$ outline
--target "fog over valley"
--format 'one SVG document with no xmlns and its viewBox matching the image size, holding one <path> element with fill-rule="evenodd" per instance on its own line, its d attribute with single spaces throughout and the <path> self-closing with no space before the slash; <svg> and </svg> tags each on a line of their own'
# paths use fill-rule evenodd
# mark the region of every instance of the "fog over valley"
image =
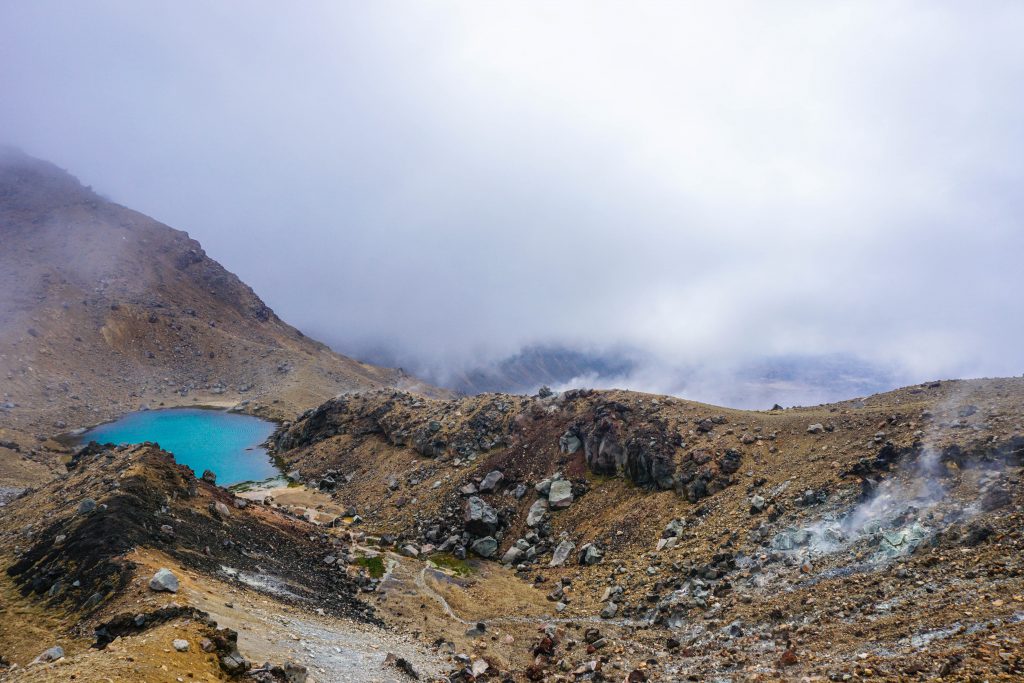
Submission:
<svg viewBox="0 0 1024 683">
<path fill-rule="evenodd" d="M 433 382 L 467 390 L 467 378 L 519 365 L 517 379 L 490 387 L 530 391 L 540 384 L 627 387 L 746 407 L 816 403 L 937 378 L 1020 374 L 1023 364 L 1021 183 L 1023 10 L 1018 3 L 987 3 L 985 11 L 954 3 L 857 4 L 745 3 L 627 6 L 615 3 L 441 4 L 313 3 L 305 13 L 283 15 L 270 3 L 196 5 L 6 2 L 0 13 L 0 139 L 65 168 L 105 196 L 187 232 L 250 286 L 285 320 L 344 354 L 403 367 Z"/>
</svg>

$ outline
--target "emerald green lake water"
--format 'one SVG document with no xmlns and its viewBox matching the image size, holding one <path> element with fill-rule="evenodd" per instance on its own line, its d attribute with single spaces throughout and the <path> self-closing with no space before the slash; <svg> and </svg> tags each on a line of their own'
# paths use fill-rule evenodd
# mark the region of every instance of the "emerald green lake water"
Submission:
<svg viewBox="0 0 1024 683">
<path fill-rule="evenodd" d="M 187 408 L 172 408 L 131 413 L 113 422 L 101 425 L 80 435 L 81 444 L 93 441 L 103 443 L 128 444 L 146 441 L 158 443 L 163 449 L 173 453 L 177 462 L 191 467 L 198 477 L 206 468 L 217 474 L 217 483 L 224 486 L 250 481 L 260 481 L 280 475 L 266 450 L 260 446 L 275 429 L 275 424 L 255 417 L 218 410 Z"/>
</svg>

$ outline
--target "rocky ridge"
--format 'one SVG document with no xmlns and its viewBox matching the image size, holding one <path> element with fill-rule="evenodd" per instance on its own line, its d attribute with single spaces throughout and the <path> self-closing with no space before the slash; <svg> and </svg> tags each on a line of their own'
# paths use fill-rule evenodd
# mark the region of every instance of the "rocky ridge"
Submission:
<svg viewBox="0 0 1024 683">
<path fill-rule="evenodd" d="M 329 402 L 279 430 L 275 441 L 297 477 L 347 506 L 362 531 L 411 554 L 446 565 L 449 557 L 502 564 L 546 596 L 552 611 L 538 646 L 490 666 L 533 680 L 619 680 L 678 680 L 730 675 L 750 679 L 807 676 L 831 680 L 957 678 L 1022 675 L 1021 643 L 1024 603 L 1021 473 L 1024 453 L 1024 381 L 1011 379 L 929 383 L 870 398 L 811 408 L 757 412 L 734 411 L 628 392 L 569 392 L 528 398 L 493 395 L 437 402 L 387 391 Z M 604 649 L 604 643 L 618 643 L 631 658 Z M 964 597 L 984 608 L 963 610 Z M 471 680 L 464 670 L 451 680 Z M 605 625 L 583 628 L 593 618 Z"/>
</svg>

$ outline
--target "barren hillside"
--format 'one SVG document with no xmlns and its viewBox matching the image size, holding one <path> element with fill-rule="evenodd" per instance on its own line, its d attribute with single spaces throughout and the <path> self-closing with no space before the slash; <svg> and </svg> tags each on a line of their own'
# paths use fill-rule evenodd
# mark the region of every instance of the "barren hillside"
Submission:
<svg viewBox="0 0 1024 683">
<path fill-rule="evenodd" d="M 106 200 L 57 167 L 8 149 L 0 155 L 0 425 L 46 433 L 94 423 L 140 407 L 207 402 L 234 404 L 246 400 L 262 412 L 285 417 L 344 391 L 389 386 L 416 387 L 413 380 L 396 371 L 360 363 L 335 353 L 279 319 L 250 288 L 208 256 L 188 234 Z"/>
<path fill-rule="evenodd" d="M 621 392 L 574 391 L 542 397 L 487 395 L 453 401 L 434 401 L 396 391 L 335 398 L 279 431 L 276 442 L 300 479 L 331 496 L 335 507 L 405 555 L 427 558 L 438 566 L 468 565 L 471 578 L 464 587 L 445 589 L 456 615 L 517 633 L 505 646 L 461 635 L 462 623 L 448 622 L 445 636 L 516 680 L 623 680 L 712 680 L 923 680 L 941 676 L 954 680 L 1019 680 L 1024 674 L 1024 583 L 1021 475 L 1024 452 L 1024 379 L 935 382 L 834 405 L 762 412 L 729 410 L 667 397 Z M 547 599 L 548 615 L 518 627 L 509 617 L 531 604 L 523 589 Z M 501 565 L 523 588 L 488 592 Z"/>
</svg>

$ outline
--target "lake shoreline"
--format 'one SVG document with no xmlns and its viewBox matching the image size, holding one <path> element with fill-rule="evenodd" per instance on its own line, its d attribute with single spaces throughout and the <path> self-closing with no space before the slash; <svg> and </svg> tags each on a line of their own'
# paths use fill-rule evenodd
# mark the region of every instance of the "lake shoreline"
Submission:
<svg viewBox="0 0 1024 683">
<path fill-rule="evenodd" d="M 63 436 L 66 444 L 72 447 L 84 446 L 90 442 L 125 444 L 150 442 L 173 454 L 177 463 L 190 467 L 198 476 L 207 470 L 214 472 L 221 486 L 227 487 L 249 483 L 258 484 L 284 478 L 284 472 L 271 450 L 269 440 L 279 425 L 275 421 L 231 410 L 232 404 L 226 407 L 206 404 L 140 410 L 124 414 L 115 420 L 103 422 L 86 430 L 67 433 Z"/>
</svg>

